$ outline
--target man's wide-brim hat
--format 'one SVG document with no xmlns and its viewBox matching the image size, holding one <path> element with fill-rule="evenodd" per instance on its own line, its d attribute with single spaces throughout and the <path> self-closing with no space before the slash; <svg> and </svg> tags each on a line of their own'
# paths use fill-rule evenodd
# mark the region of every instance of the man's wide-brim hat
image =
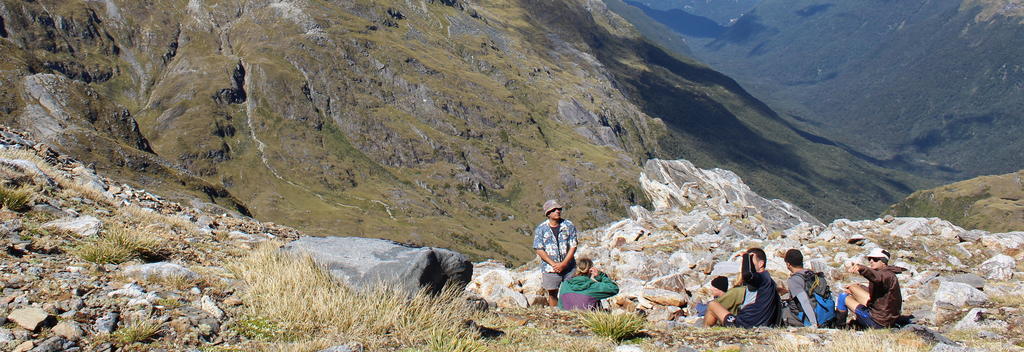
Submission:
<svg viewBox="0 0 1024 352">
<path fill-rule="evenodd" d="M 866 256 L 866 257 L 871 258 L 881 258 L 887 260 L 891 259 L 890 258 L 884 250 L 880 248 L 873 248 Z"/>
<path fill-rule="evenodd" d="M 562 208 L 562 207 L 557 200 L 551 199 L 552 200 L 548 200 L 543 204 L 544 214 L 546 215 L 555 209 Z"/>
</svg>

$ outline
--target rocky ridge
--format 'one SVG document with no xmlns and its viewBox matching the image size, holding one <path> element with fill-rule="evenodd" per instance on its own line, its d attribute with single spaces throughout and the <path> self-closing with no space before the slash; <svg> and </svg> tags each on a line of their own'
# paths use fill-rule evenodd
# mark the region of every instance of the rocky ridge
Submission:
<svg viewBox="0 0 1024 352">
<path fill-rule="evenodd" d="M 891 217 L 858 221 L 839 219 L 826 226 L 798 208 L 779 200 L 768 200 L 755 194 L 733 173 L 723 170 L 702 170 L 685 161 L 650 160 L 646 164 L 640 181 L 654 208 L 632 207 L 630 218 L 581 233 L 578 257 L 592 257 L 598 267 L 619 282 L 620 293 L 602 303 L 615 312 L 640 312 L 655 324 L 672 327 L 688 326 L 695 322 L 695 304 L 711 300 L 707 288 L 713 276 L 724 275 L 734 278 L 740 268 L 738 253 L 750 247 L 763 247 L 769 255 L 768 269 L 779 283 L 789 277 L 781 256 L 788 248 L 800 248 L 810 269 L 826 273 L 834 291 L 840 291 L 844 285 L 864 280 L 842 270 L 847 262 L 864 262 L 863 254 L 879 246 L 894 253 L 893 264 L 909 270 L 899 276 L 905 300 L 903 314 L 913 316 L 916 326 L 926 326 L 948 335 L 970 339 L 980 336 L 1005 338 L 1004 344 L 994 349 L 1011 349 L 1021 342 L 1024 313 L 1020 308 L 1022 270 L 1018 264 L 1024 256 L 1024 232 L 992 233 L 976 230 L 969 231 L 939 218 Z M 510 270 L 501 263 L 489 261 L 476 264 L 472 281 L 466 289 L 500 309 L 544 304 L 537 262 Z"/>
</svg>

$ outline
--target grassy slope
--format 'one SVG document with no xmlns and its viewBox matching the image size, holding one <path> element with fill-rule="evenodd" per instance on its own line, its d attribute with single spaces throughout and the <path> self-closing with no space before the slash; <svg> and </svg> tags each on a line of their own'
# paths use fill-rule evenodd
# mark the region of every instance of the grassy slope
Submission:
<svg viewBox="0 0 1024 352">
<path fill-rule="evenodd" d="M 1024 170 L 1013 173 L 993 176 L 984 176 L 914 193 L 902 201 L 893 205 L 888 212 L 893 215 L 902 216 L 941 217 L 967 229 L 980 229 L 993 232 L 1024 231 L 1024 182 Z"/>
</svg>

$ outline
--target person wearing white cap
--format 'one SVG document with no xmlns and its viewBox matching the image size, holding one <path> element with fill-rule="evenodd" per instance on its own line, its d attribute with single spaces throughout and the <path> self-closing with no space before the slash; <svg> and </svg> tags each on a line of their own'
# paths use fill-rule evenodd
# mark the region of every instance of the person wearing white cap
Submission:
<svg viewBox="0 0 1024 352">
<path fill-rule="evenodd" d="M 547 301 L 550 306 L 558 306 L 558 291 L 562 282 L 572 278 L 574 274 L 576 265 L 574 256 L 577 248 L 577 231 L 574 225 L 569 220 L 562 218 L 562 206 L 554 199 L 544 202 L 543 209 L 547 219 L 536 227 L 533 247 L 537 255 L 542 261 L 542 288 L 548 292 Z"/>
<path fill-rule="evenodd" d="M 868 287 L 858 284 L 849 285 L 846 290 L 847 297 L 839 301 L 855 314 L 855 321 L 864 328 L 890 328 L 900 315 L 902 307 L 902 299 L 899 282 L 896 274 L 903 272 L 905 268 L 887 265 L 891 258 L 889 252 L 879 248 L 875 248 L 866 255 L 870 265 L 851 264 L 847 268 L 847 272 L 860 274 L 869 281 Z"/>
</svg>

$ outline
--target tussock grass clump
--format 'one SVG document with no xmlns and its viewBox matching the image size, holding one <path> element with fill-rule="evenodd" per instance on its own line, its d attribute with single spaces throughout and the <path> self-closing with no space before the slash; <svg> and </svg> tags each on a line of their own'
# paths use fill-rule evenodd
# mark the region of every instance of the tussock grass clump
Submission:
<svg viewBox="0 0 1024 352">
<path fill-rule="evenodd" d="M 239 262 L 229 267 L 236 276 L 249 285 L 243 296 L 251 315 L 264 318 L 283 328 L 287 335 L 298 336 L 311 340 L 324 338 L 340 340 L 358 338 L 370 349 L 388 346 L 420 346 L 429 344 L 433 337 L 440 335 L 455 338 L 477 339 L 479 334 L 465 327 L 465 322 L 473 317 L 474 311 L 467 305 L 460 289 L 449 287 L 436 296 L 422 291 L 412 296 L 383 284 L 368 290 L 353 289 L 338 281 L 310 258 L 277 251 L 278 243 L 266 243 Z"/>
<path fill-rule="evenodd" d="M 118 264 L 133 259 L 160 258 L 164 251 L 165 243 L 159 234 L 141 229 L 133 229 L 123 225 L 115 225 L 95 238 L 87 240 L 76 249 L 76 254 L 84 260 L 99 264 Z"/>
<path fill-rule="evenodd" d="M 150 341 L 160 330 L 163 326 L 160 322 L 153 320 L 138 320 L 114 332 L 111 336 L 112 340 L 120 344 L 125 345 Z"/>
<path fill-rule="evenodd" d="M 197 226 L 186 218 L 178 216 L 165 215 L 152 210 L 143 208 L 135 205 L 128 205 L 117 210 L 117 214 L 127 223 L 143 227 L 152 227 L 161 228 L 161 227 L 181 233 L 192 233 L 196 231 Z"/>
<path fill-rule="evenodd" d="M 641 316 L 629 313 L 619 314 L 597 311 L 585 312 L 580 314 L 581 322 L 595 334 L 601 336 L 610 338 L 615 341 L 621 341 L 639 335 L 646 325 L 646 320 Z"/>
<path fill-rule="evenodd" d="M 490 350 L 481 343 L 476 340 L 462 336 L 451 336 L 447 335 L 443 332 L 436 332 L 432 334 L 427 346 L 429 351 L 434 352 L 482 352 Z"/>
<path fill-rule="evenodd" d="M 785 352 L 793 352 L 813 350 L 832 352 L 863 351 L 919 352 L 930 351 L 933 346 L 912 332 L 893 332 L 886 330 L 856 331 L 841 330 L 829 335 L 828 340 L 825 344 L 820 346 L 803 344 L 784 335 L 775 335 L 768 339 L 768 343 L 774 351 Z"/>
<path fill-rule="evenodd" d="M 27 210 L 34 197 L 34 191 L 29 187 L 24 187 L 15 188 L 4 185 L 0 185 L 0 205 L 4 209 L 20 212 Z"/>
</svg>

